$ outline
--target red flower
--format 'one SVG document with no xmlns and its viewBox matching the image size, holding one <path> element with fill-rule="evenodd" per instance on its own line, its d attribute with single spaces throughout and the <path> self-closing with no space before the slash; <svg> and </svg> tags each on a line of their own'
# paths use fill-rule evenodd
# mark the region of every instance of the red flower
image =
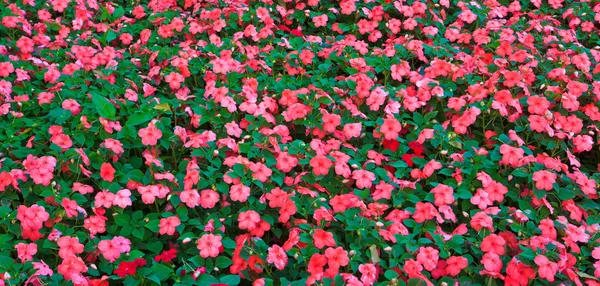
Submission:
<svg viewBox="0 0 600 286">
<path fill-rule="evenodd" d="M 138 258 L 133 261 L 129 262 L 125 261 L 122 261 L 117 269 L 113 271 L 113 273 L 118 275 L 121 279 L 122 278 L 129 275 L 135 275 L 138 267 L 141 267 L 146 265 L 146 261 L 142 258 Z"/>
<path fill-rule="evenodd" d="M 396 152 L 400 145 L 400 143 L 396 140 L 384 140 L 383 143 L 383 147 L 387 149 L 393 151 L 391 152 Z"/>
<path fill-rule="evenodd" d="M 408 143 L 409 148 L 417 155 L 419 155 L 423 154 L 424 150 L 424 149 L 423 145 L 415 141 L 412 141 Z"/>
<path fill-rule="evenodd" d="M 171 248 L 171 249 L 164 251 L 160 254 L 158 255 L 154 258 L 156 262 L 162 262 L 160 261 L 169 262 L 176 258 L 178 252 L 177 249 Z"/>
</svg>

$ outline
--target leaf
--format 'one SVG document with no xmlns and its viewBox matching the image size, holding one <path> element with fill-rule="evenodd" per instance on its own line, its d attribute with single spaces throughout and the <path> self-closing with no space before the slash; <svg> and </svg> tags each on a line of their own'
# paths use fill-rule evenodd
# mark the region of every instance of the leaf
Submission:
<svg viewBox="0 0 600 286">
<path fill-rule="evenodd" d="M 195 285 L 205 285 L 216 284 L 220 282 L 219 280 L 212 276 L 207 274 L 203 274 L 199 276 L 196 281 L 198 283 Z"/>
<path fill-rule="evenodd" d="M 97 94 L 92 94 L 92 100 L 99 115 L 104 118 L 111 119 L 115 119 L 116 112 L 116 108 L 115 107 L 109 100 L 104 97 Z"/>
<path fill-rule="evenodd" d="M 223 256 L 218 256 L 220 257 L 217 257 L 215 262 L 215 266 L 221 269 L 227 268 L 228 267 L 233 264 L 231 259 L 227 257 Z"/>
<path fill-rule="evenodd" d="M 399 276 L 397 272 L 392 270 L 386 270 L 384 274 L 385 278 L 388 278 L 386 279 L 391 280 L 398 277 Z"/>
<path fill-rule="evenodd" d="M 241 280 L 239 276 L 237 275 L 227 275 L 225 276 L 220 278 L 220 282 L 225 284 L 232 285 L 237 285 L 239 284 Z"/>
<path fill-rule="evenodd" d="M 129 225 L 130 219 L 128 215 L 122 214 L 120 214 L 116 216 L 115 215 L 114 220 L 116 225 L 120 226 L 124 226 Z"/>
<path fill-rule="evenodd" d="M 151 116 L 147 113 L 139 112 L 137 112 L 129 116 L 126 124 L 129 125 L 139 125 L 151 120 Z"/>
<path fill-rule="evenodd" d="M 426 285 L 426 282 L 424 280 L 416 278 L 409 279 L 407 285 L 410 286 L 422 286 Z"/>
<path fill-rule="evenodd" d="M 600 279 L 597 278 L 593 276 L 587 274 L 583 272 L 577 271 L 579 272 L 576 272 L 580 277 L 588 279 L 592 279 L 598 281 L 600 281 Z"/>
<path fill-rule="evenodd" d="M 0 255 L 0 269 L 8 270 L 12 270 L 14 266 L 14 261 L 13 259 L 9 257 L 4 255 Z"/>
<path fill-rule="evenodd" d="M 156 264 L 150 269 L 152 270 L 152 274 L 156 276 L 160 281 L 163 281 L 167 279 L 173 273 L 173 269 L 172 269 L 169 267 L 162 264 Z"/>
</svg>

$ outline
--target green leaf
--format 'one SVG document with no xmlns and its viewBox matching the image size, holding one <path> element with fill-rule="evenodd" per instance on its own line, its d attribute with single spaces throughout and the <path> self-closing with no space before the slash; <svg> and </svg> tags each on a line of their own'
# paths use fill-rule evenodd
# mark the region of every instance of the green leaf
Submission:
<svg viewBox="0 0 600 286">
<path fill-rule="evenodd" d="M 109 100 L 104 97 L 97 94 L 92 94 L 92 100 L 99 115 L 104 118 L 111 119 L 115 119 L 116 112 L 116 108 L 115 107 Z"/>
<path fill-rule="evenodd" d="M 137 112 L 129 116 L 126 124 L 129 125 L 139 125 L 151 120 L 151 117 L 149 113 L 139 112 Z"/>
<path fill-rule="evenodd" d="M 156 276 L 160 281 L 163 281 L 167 279 L 173 273 L 173 269 L 162 264 L 156 264 L 150 269 L 152 270 L 152 274 Z"/>
<path fill-rule="evenodd" d="M 416 278 L 409 279 L 407 285 L 410 286 L 425 286 L 426 284 L 426 282 L 424 280 Z"/>
<path fill-rule="evenodd" d="M 8 270 L 12 270 L 14 266 L 14 261 L 13 259 L 9 257 L 4 255 L 0 255 L 0 269 Z"/>
<path fill-rule="evenodd" d="M 124 226 L 129 225 L 129 223 L 130 219 L 128 215 L 122 214 L 120 214 L 114 217 L 115 223 L 116 225 L 120 226 Z"/>
<path fill-rule="evenodd" d="M 205 285 L 216 284 L 220 282 L 219 280 L 212 276 L 207 274 L 203 274 L 199 276 L 196 281 L 198 283 L 195 285 Z"/>
<path fill-rule="evenodd" d="M 240 278 L 238 275 L 227 275 L 225 276 L 220 278 L 220 282 L 225 284 L 232 285 L 237 285 L 239 284 L 241 279 Z"/>
<path fill-rule="evenodd" d="M 227 257 L 223 256 L 218 256 L 220 257 L 217 257 L 215 262 L 215 266 L 221 269 L 227 268 L 228 267 L 233 264 L 232 261 L 232 260 Z"/>
</svg>

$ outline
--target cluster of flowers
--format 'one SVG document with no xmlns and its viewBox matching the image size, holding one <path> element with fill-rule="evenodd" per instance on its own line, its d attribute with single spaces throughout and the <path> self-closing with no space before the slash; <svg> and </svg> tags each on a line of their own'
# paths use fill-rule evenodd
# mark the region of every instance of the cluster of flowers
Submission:
<svg viewBox="0 0 600 286">
<path fill-rule="evenodd" d="M 457 0 L 218 0 L 181 0 L 117 1 L 88 0 L 2 1 L 0 13 L 0 246 L 0 285 L 164 285 L 464 285 L 600 285 L 600 208 L 598 190 L 600 175 L 600 3 L 588 0 L 490 0 L 469 2 Z"/>
</svg>

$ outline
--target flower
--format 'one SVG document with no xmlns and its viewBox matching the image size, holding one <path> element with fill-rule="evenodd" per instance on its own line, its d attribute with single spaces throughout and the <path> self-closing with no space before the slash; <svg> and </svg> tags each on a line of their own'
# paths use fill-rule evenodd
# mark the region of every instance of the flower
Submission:
<svg viewBox="0 0 600 286">
<path fill-rule="evenodd" d="M 326 246 L 333 247 L 336 245 L 334 238 L 332 233 L 325 231 L 321 229 L 316 229 L 313 234 L 314 244 L 318 249 L 321 249 Z"/>
<path fill-rule="evenodd" d="M 446 261 L 446 265 L 447 263 L 445 270 L 450 276 L 454 276 L 458 275 L 461 271 L 463 269 L 467 267 L 468 266 L 468 262 L 466 258 L 459 256 L 450 256 Z"/>
<path fill-rule="evenodd" d="M 331 160 L 326 157 L 322 155 L 317 155 L 310 160 L 310 165 L 313 169 L 313 172 L 315 176 L 326 175 L 329 173 L 329 170 L 333 164 Z"/>
<path fill-rule="evenodd" d="M 221 241 L 222 237 L 218 235 L 208 234 L 204 234 L 198 241 L 197 247 L 200 251 L 200 255 L 204 258 L 213 257 L 217 257 L 220 251 L 219 249 L 222 245 Z"/>
<path fill-rule="evenodd" d="M 268 248 L 267 262 L 275 265 L 275 267 L 279 270 L 283 270 L 287 264 L 288 263 L 288 259 L 287 255 L 283 249 L 280 246 L 276 245 L 272 245 L 274 246 Z"/>
<path fill-rule="evenodd" d="M 180 219 L 176 216 L 172 216 L 172 217 L 165 218 L 161 218 L 159 224 L 159 233 L 162 235 L 166 234 L 169 235 L 173 235 L 176 231 L 176 227 L 178 227 L 181 223 Z"/>
<path fill-rule="evenodd" d="M 325 255 L 327 258 L 327 264 L 333 269 L 337 269 L 342 266 L 346 266 L 349 262 L 349 259 L 347 251 L 346 251 L 341 247 L 334 248 L 330 247 L 328 247 L 325 251 Z"/>
<path fill-rule="evenodd" d="M 537 189 L 549 191 L 553 189 L 553 185 L 556 181 L 556 174 L 550 172 L 545 170 L 535 171 L 532 177 L 533 180 Z"/>
<path fill-rule="evenodd" d="M 155 124 L 153 123 L 149 123 L 147 127 L 143 128 L 138 131 L 138 135 L 142 138 L 142 144 L 146 145 L 147 146 L 153 146 L 157 144 L 158 140 L 162 137 L 162 133 L 160 129 L 156 128 Z"/>
<path fill-rule="evenodd" d="M 142 267 L 146 265 L 146 261 L 142 258 L 138 258 L 134 260 L 129 262 L 127 261 L 121 261 L 117 269 L 114 270 L 113 273 L 118 275 L 118 277 L 122 278 L 127 276 L 130 275 L 135 275 L 137 271 L 137 268 Z"/>
</svg>

